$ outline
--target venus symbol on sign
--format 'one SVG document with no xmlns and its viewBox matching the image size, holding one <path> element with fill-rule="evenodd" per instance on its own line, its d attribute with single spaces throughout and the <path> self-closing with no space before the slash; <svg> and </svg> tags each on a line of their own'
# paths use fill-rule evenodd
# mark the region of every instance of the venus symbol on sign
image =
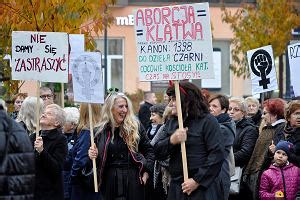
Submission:
<svg viewBox="0 0 300 200">
<path fill-rule="evenodd" d="M 264 90 L 268 88 L 268 84 L 270 84 L 270 78 L 267 78 L 267 75 L 271 72 L 272 68 L 272 59 L 269 53 L 266 51 L 262 49 L 258 49 L 260 50 L 255 51 L 251 58 L 250 64 L 252 72 L 257 76 L 262 78 L 261 79 L 259 82 L 259 86 L 262 86 Z"/>
</svg>

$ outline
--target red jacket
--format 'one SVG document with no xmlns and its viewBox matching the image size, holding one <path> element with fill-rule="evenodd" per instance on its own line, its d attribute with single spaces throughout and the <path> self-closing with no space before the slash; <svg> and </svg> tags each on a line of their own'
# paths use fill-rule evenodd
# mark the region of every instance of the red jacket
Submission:
<svg viewBox="0 0 300 200">
<path fill-rule="evenodd" d="M 297 192 L 300 188 L 300 168 L 297 167 L 290 163 L 285 166 L 281 168 L 273 165 L 270 166 L 268 170 L 267 170 L 262 174 L 261 179 L 259 193 L 261 200 L 270 200 L 275 199 L 275 192 L 280 191 L 284 192 L 283 176 L 284 178 L 286 193 L 286 200 L 294 200 L 296 197 Z"/>
</svg>

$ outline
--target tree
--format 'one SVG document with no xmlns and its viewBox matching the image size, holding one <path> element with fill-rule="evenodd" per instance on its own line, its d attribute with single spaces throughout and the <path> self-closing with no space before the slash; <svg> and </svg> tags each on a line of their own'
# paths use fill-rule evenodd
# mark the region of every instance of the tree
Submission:
<svg viewBox="0 0 300 200">
<path fill-rule="evenodd" d="M 249 72 L 246 57 L 246 52 L 249 50 L 268 45 L 272 45 L 275 57 L 281 56 L 285 53 L 286 46 L 291 39 L 291 30 L 300 26 L 300 17 L 293 5 L 291 0 L 257 0 L 257 4 L 245 4 L 233 14 L 229 10 L 224 7 L 222 9 L 222 20 L 227 23 L 229 23 L 234 34 L 234 38 L 232 40 L 233 49 L 232 50 L 232 56 L 234 64 L 230 66 L 234 74 L 239 77 L 242 76 L 245 78 L 249 76 Z"/>
<path fill-rule="evenodd" d="M 95 48 L 92 33 L 98 33 L 103 30 L 104 27 L 109 25 L 112 21 L 112 16 L 107 8 L 111 5 L 115 4 L 116 0 L 2 0 L 0 4 L 0 51 L 0 59 L 2 60 L 4 54 L 11 54 L 11 35 L 12 31 L 34 31 L 55 32 L 80 33 L 85 34 L 86 48 L 92 50 Z M 7 95 L 10 96 L 17 93 L 19 81 L 8 81 L 4 83 L 7 90 Z M 10 70 L 7 65 L 3 71 L 6 77 L 10 77 Z"/>
</svg>

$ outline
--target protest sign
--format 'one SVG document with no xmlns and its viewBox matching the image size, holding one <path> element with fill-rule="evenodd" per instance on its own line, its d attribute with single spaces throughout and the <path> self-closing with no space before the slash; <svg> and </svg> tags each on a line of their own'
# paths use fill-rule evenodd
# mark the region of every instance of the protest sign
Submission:
<svg viewBox="0 0 300 200">
<path fill-rule="evenodd" d="M 214 79 L 202 79 L 201 82 L 201 87 L 204 88 L 221 88 L 222 86 L 222 80 L 221 76 L 222 72 L 221 57 L 222 59 L 221 51 L 219 50 L 215 50 L 217 51 L 213 51 L 213 59 L 214 75 Z"/>
<path fill-rule="evenodd" d="M 84 52 L 84 45 L 85 47 L 84 38 L 84 34 L 69 34 L 69 37 L 70 49 L 71 47 L 70 51 L 71 53 L 80 52 Z"/>
<path fill-rule="evenodd" d="M 67 33 L 49 32 L 40 32 L 18 31 L 12 31 L 12 80 L 35 80 L 47 82 L 62 82 L 66 83 L 68 80 L 68 51 L 69 47 L 68 42 L 68 37 Z"/>
<path fill-rule="evenodd" d="M 275 66 L 274 62 L 272 46 L 270 45 L 247 51 L 247 55 L 249 67 L 251 72 L 252 90 L 252 95 L 256 94 L 279 89 L 278 88 L 276 74 Z"/>
<path fill-rule="evenodd" d="M 79 102 L 83 102 L 88 103 L 89 122 L 90 130 L 90 134 L 91 146 L 94 146 L 94 136 L 93 127 L 94 129 L 92 110 L 91 103 L 104 103 L 104 88 L 102 79 L 101 60 L 101 52 L 81 52 L 80 51 L 72 53 L 72 61 L 71 65 L 72 71 L 72 78 L 74 97 L 74 101 Z M 98 188 L 96 168 L 96 161 L 94 158 L 92 161 L 93 168 L 94 190 L 96 192 L 98 192 Z"/>
<path fill-rule="evenodd" d="M 102 78 L 101 65 L 101 52 L 83 52 L 76 54 L 76 58 L 74 53 L 74 61 L 71 66 L 72 70 L 72 77 L 74 96 L 74 101 L 78 102 L 95 103 L 104 103 L 104 91 Z"/>
<path fill-rule="evenodd" d="M 135 20 L 135 30 L 139 69 L 140 81 L 146 81 L 171 80 L 196 79 L 205 79 L 214 78 L 213 64 L 212 59 L 213 52 L 212 43 L 210 19 L 208 3 L 199 3 L 195 4 L 188 4 L 171 6 L 148 8 L 140 8 L 136 10 L 134 14 Z"/>
<path fill-rule="evenodd" d="M 292 85 L 295 96 L 300 96 L 300 80 L 298 76 L 300 75 L 300 43 L 296 43 L 288 46 L 288 56 L 290 69 L 291 79 L 291 85 Z"/>
<path fill-rule="evenodd" d="M 73 54 L 76 53 L 84 52 L 85 47 L 84 34 L 69 34 L 70 52 L 69 68 L 69 72 L 67 88 L 67 92 L 66 94 L 68 98 L 68 100 L 73 101 L 74 101 L 73 85 L 72 80 L 72 69 L 71 67 L 75 58 L 74 58 Z M 76 55 L 75 56 L 76 58 Z"/>
</svg>

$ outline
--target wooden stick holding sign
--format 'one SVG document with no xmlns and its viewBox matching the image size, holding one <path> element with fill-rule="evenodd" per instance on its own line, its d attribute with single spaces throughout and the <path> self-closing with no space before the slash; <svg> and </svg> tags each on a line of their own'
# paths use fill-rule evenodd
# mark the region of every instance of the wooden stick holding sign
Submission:
<svg viewBox="0 0 300 200">
<path fill-rule="evenodd" d="M 64 83 L 61 83 L 61 107 L 64 108 Z"/>
<path fill-rule="evenodd" d="M 101 68 L 101 54 L 98 52 L 82 52 L 75 55 L 71 63 L 72 69 L 72 73 L 73 79 L 72 77 L 74 96 L 74 102 L 81 102 L 88 103 L 88 107 L 90 128 L 90 136 L 91 146 L 95 146 L 94 140 L 94 136 L 93 127 L 94 129 L 92 110 L 92 103 L 104 103 L 104 91 L 102 78 L 101 73 L 102 75 Z M 93 167 L 94 186 L 95 192 L 98 192 L 98 188 L 96 168 L 96 163 L 95 159 L 92 159 Z"/>
<path fill-rule="evenodd" d="M 176 104 L 177 112 L 178 117 L 179 129 L 184 129 L 183 124 L 182 112 L 181 105 L 180 91 L 179 86 L 179 81 L 174 81 L 175 87 Z M 187 162 L 186 151 L 185 142 L 181 142 L 181 151 L 182 161 L 183 169 L 184 181 L 187 181 L 188 179 L 188 171 Z"/>
<path fill-rule="evenodd" d="M 94 129 L 93 120 L 91 104 L 89 102 L 88 106 L 89 118 L 90 128 L 90 132 L 91 146 L 94 146 L 95 145 L 94 140 L 94 136 L 93 127 Z M 93 170 L 94 186 L 94 191 L 97 192 L 98 192 L 98 185 L 97 178 L 96 165 L 96 161 L 94 158 L 92 161 L 93 166 Z"/>
<path fill-rule="evenodd" d="M 37 81 L 36 86 L 37 87 L 36 92 L 37 99 L 36 110 L 36 139 L 39 135 L 40 125 L 40 111 L 39 113 L 40 109 L 40 81 Z"/>
</svg>

